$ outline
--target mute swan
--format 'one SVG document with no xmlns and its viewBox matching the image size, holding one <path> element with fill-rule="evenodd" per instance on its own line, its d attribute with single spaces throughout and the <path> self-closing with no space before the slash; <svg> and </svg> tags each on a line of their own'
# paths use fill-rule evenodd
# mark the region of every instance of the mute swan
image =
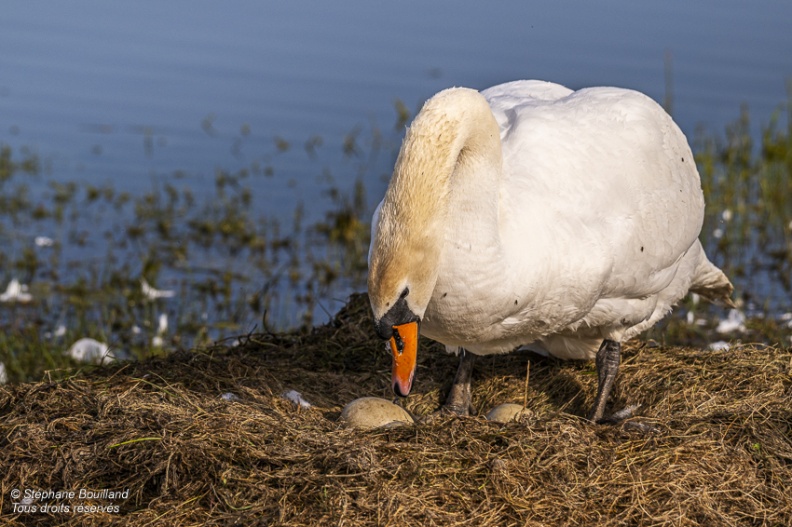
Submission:
<svg viewBox="0 0 792 527">
<path fill-rule="evenodd" d="M 517 81 L 479 91 L 463 88 L 445 89 L 428 100 L 407 131 L 387 190 L 373 217 L 369 264 L 368 288 L 378 336 L 389 341 L 393 356 L 393 391 L 407 397 L 414 379 L 419 332 L 453 349 L 462 349 L 459 369 L 444 408 L 465 415 L 471 407 L 470 382 L 474 356 L 508 352 L 530 343 L 561 359 L 596 359 L 599 389 L 589 419 L 601 422 L 620 359 L 620 343 L 657 323 L 690 290 L 714 302 L 731 305 L 732 284 L 707 258 L 698 239 L 703 220 L 704 200 L 692 152 L 682 132 L 660 106 L 643 94 L 625 89 L 599 87 L 574 91 L 550 82 Z"/>
</svg>

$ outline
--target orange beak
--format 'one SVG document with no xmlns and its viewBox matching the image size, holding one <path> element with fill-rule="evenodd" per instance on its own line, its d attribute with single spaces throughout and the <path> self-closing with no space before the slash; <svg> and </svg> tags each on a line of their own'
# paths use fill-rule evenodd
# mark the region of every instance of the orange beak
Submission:
<svg viewBox="0 0 792 527">
<path fill-rule="evenodd" d="M 393 327 L 394 334 L 389 341 L 393 357 L 393 367 L 392 374 L 393 390 L 396 395 L 406 397 L 410 392 L 414 378 L 417 362 L 417 354 L 419 330 L 418 322 L 415 321 Z"/>
</svg>

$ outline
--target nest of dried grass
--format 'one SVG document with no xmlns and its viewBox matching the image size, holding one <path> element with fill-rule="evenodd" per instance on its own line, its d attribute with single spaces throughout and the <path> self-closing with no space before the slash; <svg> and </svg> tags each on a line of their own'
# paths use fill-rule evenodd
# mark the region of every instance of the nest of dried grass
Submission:
<svg viewBox="0 0 792 527">
<path fill-rule="evenodd" d="M 526 399 L 535 416 L 522 422 L 499 426 L 482 419 L 445 417 L 411 427 L 362 432 L 340 428 L 335 420 L 344 404 L 360 396 L 389 396 L 390 358 L 372 332 L 365 297 L 358 296 L 328 325 L 307 334 L 250 335 L 240 345 L 103 368 L 62 381 L 7 386 L 0 389 L 0 496 L 1 516 L 8 525 L 402 525 L 792 525 L 792 350 L 769 347 L 740 347 L 724 352 L 627 345 L 612 405 L 642 404 L 640 415 L 616 426 L 593 425 L 582 418 L 593 399 L 596 380 L 592 364 L 566 363 L 521 353 L 480 359 L 474 379 L 474 401 L 483 411 L 501 402 L 523 402 L 526 360 L 530 361 L 530 386 Z M 12 513 L 12 489 L 77 490 L 129 490 L 128 498 L 81 500 L 90 504 L 118 504 L 119 512 L 67 513 Z M 406 407 L 422 415 L 436 408 L 453 375 L 457 359 L 424 342 L 416 385 Z M 281 396 L 288 389 L 298 390 L 315 406 L 301 409 Z M 223 393 L 234 393 L 239 400 L 223 400 Z"/>
</svg>

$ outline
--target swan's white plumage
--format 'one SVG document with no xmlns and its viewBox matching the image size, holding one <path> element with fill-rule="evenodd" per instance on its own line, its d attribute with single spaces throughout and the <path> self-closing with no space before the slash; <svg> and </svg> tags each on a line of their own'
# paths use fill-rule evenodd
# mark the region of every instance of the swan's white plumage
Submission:
<svg viewBox="0 0 792 527">
<path fill-rule="evenodd" d="M 408 131 L 391 184 L 372 221 L 369 287 L 375 318 L 382 316 L 405 286 L 409 288 L 408 306 L 422 318 L 421 333 L 451 347 L 460 346 L 476 354 L 502 353 L 532 343 L 561 358 L 591 359 L 604 338 L 622 342 L 658 322 L 691 288 L 708 298 L 729 303 L 731 285 L 725 275 L 708 261 L 697 238 L 703 222 L 704 200 L 693 156 L 683 133 L 657 103 L 637 92 L 615 88 L 592 88 L 576 91 L 542 81 L 516 81 L 478 92 L 457 88 L 445 90 L 429 100 Z"/>
</svg>

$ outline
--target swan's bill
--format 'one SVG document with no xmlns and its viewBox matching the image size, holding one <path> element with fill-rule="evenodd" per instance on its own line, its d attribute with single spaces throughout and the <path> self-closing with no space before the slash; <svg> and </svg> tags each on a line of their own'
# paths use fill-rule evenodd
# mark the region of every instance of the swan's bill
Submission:
<svg viewBox="0 0 792 527">
<path fill-rule="evenodd" d="M 392 374 L 393 390 L 396 395 L 406 397 L 410 392 L 414 378 L 417 362 L 417 352 L 418 344 L 419 326 L 417 320 L 404 324 L 393 326 L 393 335 L 389 340 L 390 346 L 393 356 L 393 369 Z"/>
</svg>

